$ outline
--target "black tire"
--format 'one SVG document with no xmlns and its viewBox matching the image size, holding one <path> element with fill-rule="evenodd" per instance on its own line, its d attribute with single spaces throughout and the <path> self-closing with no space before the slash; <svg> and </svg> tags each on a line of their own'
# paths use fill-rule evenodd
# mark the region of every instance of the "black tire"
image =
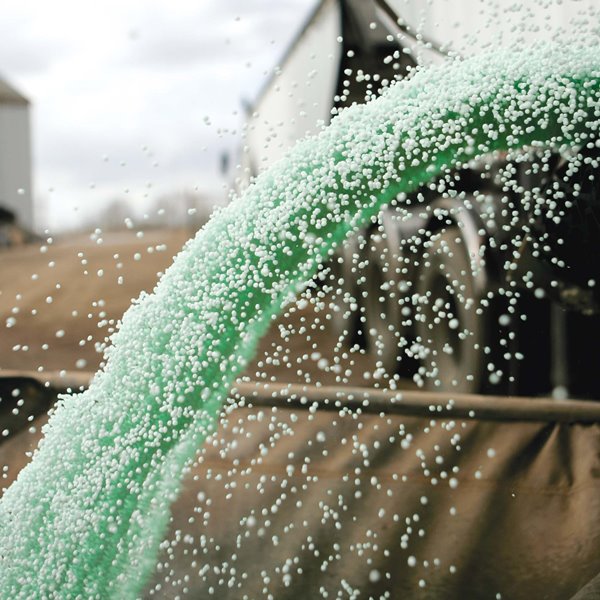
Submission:
<svg viewBox="0 0 600 600">
<path fill-rule="evenodd" d="M 401 290 L 403 283 L 400 278 L 401 258 L 401 234 L 394 219 L 389 215 L 384 214 L 381 226 L 371 232 L 365 248 L 366 268 L 366 284 L 368 288 L 368 295 L 365 299 L 364 306 L 365 323 L 364 327 L 367 350 L 385 370 L 392 377 L 398 369 L 399 343 L 405 332 L 401 325 L 402 319 L 401 311 L 405 293 Z"/>
<path fill-rule="evenodd" d="M 428 250 L 428 258 L 422 261 L 416 284 L 418 302 L 415 328 L 417 344 L 420 348 L 421 364 L 417 378 L 418 383 L 431 390 L 473 393 L 479 392 L 484 374 L 484 356 L 483 349 L 485 329 L 476 284 L 467 250 L 459 228 L 453 226 L 432 235 Z"/>
<path fill-rule="evenodd" d="M 336 343 L 341 339 L 347 347 L 353 346 L 358 336 L 360 311 L 360 293 L 358 281 L 358 265 L 360 261 L 361 252 L 358 236 L 354 235 L 345 241 L 343 245 L 339 247 L 332 259 L 332 282 L 333 290 L 331 304 L 331 314 L 332 330 Z"/>
</svg>

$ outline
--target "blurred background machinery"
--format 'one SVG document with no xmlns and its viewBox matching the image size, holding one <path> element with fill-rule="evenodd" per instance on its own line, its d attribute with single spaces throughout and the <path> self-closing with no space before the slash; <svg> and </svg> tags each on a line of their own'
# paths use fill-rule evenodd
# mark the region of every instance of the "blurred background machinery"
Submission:
<svg viewBox="0 0 600 600">
<path fill-rule="evenodd" d="M 34 206 L 32 190 L 31 145 L 30 132 L 30 103 L 24 96 L 4 80 L 0 79 L 0 246 L 10 245 L 25 241 L 34 229 Z"/>
<path fill-rule="evenodd" d="M 595 369 L 600 355 L 598 304 L 599 208 L 597 150 L 581 148 L 569 155 L 530 150 L 517 155 L 495 154 L 448 173 L 409 198 L 402 197 L 385 209 L 371 226 L 346 243 L 321 277 L 331 290 L 336 335 L 351 347 L 358 344 L 364 352 L 376 355 L 378 367 L 390 377 L 412 378 L 417 385 L 428 389 L 504 394 L 600 397 Z M 281 157 L 298 138 L 316 132 L 341 110 L 379 95 L 390 83 L 410 76 L 414 69 L 492 45 L 490 40 L 477 39 L 478 13 L 465 1 L 450 16 L 447 3 L 431 2 L 425 10 L 409 2 L 377 0 L 325 0 L 318 5 L 249 109 L 238 185 L 243 188 L 255 176 Z M 525 34 L 544 39 L 554 30 L 518 33 L 499 23 L 496 44 L 509 46 Z M 553 24 L 567 23 L 564 5 L 548 7 Z M 442 42 L 427 38 L 430 33 L 444 36 Z"/>
</svg>

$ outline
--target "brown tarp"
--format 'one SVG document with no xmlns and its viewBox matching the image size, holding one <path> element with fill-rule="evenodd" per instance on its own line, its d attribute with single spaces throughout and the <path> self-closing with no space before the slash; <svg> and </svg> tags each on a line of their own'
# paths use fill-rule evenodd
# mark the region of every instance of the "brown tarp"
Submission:
<svg viewBox="0 0 600 600">
<path fill-rule="evenodd" d="M 256 406 L 230 409 L 186 477 L 181 497 L 174 506 L 171 530 L 163 545 L 154 578 L 145 595 L 149 598 L 315 598 L 566 599 L 589 600 L 600 597 L 598 580 L 592 581 L 600 571 L 600 408 L 599 404 L 519 399 L 460 397 L 449 403 L 447 397 L 407 392 L 402 400 L 384 392 L 357 393 L 330 389 L 258 389 L 253 397 L 248 386 L 241 391 Z M 25 429 L 0 445 L 0 466 L 7 465 L 6 484 L 26 460 L 22 452 L 36 441 Z"/>
<path fill-rule="evenodd" d="M 316 598 L 569 599 L 600 571 L 600 431 L 597 405 L 575 402 L 569 406 L 577 416 L 559 421 L 569 407 L 550 401 L 512 399 L 502 421 L 502 398 L 474 399 L 474 406 L 487 401 L 487 418 L 437 418 L 437 405 L 424 402 L 419 415 L 409 400 L 409 415 L 403 415 L 400 402 L 391 414 L 384 411 L 360 415 L 324 410 L 310 411 L 307 405 L 234 409 L 225 419 L 186 480 L 183 495 L 174 507 L 170 544 L 163 552 L 154 584 L 160 584 L 159 598 L 174 598 L 188 590 L 189 598 Z M 257 402 L 281 404 L 265 394 Z"/>
</svg>

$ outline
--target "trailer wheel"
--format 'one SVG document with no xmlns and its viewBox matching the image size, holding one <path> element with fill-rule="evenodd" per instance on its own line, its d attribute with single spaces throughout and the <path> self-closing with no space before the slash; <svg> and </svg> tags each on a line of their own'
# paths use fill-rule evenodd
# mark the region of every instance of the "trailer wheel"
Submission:
<svg viewBox="0 0 600 600">
<path fill-rule="evenodd" d="M 483 351 L 484 327 L 482 315 L 476 312 L 481 305 L 467 250 L 460 228 L 452 226 L 432 235 L 427 257 L 422 262 L 416 285 L 417 297 L 416 340 L 420 349 L 421 365 L 417 378 L 418 383 L 429 389 L 472 393 L 479 391 L 484 369 L 484 355 Z"/>
<path fill-rule="evenodd" d="M 359 236 L 352 236 L 337 250 L 332 259 L 333 294 L 331 303 L 332 323 L 332 331 L 336 341 L 342 340 L 347 347 L 352 346 L 358 338 L 360 311 L 360 293 L 358 279 L 360 256 Z"/>
<path fill-rule="evenodd" d="M 365 256 L 367 263 L 365 276 L 369 292 L 365 300 L 365 335 L 368 352 L 376 359 L 391 377 L 396 373 L 398 365 L 399 343 L 403 333 L 401 326 L 402 319 L 401 312 L 404 293 L 401 289 L 400 273 L 402 256 L 400 231 L 390 214 L 383 212 L 382 223 L 379 228 L 372 231 L 367 241 Z"/>
</svg>

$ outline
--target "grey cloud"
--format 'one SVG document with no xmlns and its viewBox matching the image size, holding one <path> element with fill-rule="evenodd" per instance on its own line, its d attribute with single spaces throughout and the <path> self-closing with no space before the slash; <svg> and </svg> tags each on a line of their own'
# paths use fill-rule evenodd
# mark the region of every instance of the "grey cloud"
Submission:
<svg viewBox="0 0 600 600">
<path fill-rule="evenodd" d="M 146 181 L 150 182 L 167 181 L 178 174 L 189 173 L 190 179 L 200 178 L 205 171 L 217 175 L 219 154 L 223 151 L 232 151 L 238 143 L 232 136 L 220 136 L 212 129 L 199 129 L 190 133 L 182 123 L 174 123 L 170 130 L 157 132 L 147 140 L 148 148 L 142 146 L 143 136 L 138 133 L 128 136 L 117 135 L 112 131 L 101 137 L 82 136 L 78 131 L 63 131 L 60 135 L 48 136 L 39 149 L 39 157 L 46 173 L 60 173 L 69 167 L 73 184 L 87 189 L 92 183 L 98 186 L 114 182 L 116 186 L 126 187 L 132 182 Z M 54 182 L 48 180 L 48 186 L 53 186 Z M 153 166 L 157 161 L 158 167 Z"/>
<path fill-rule="evenodd" d="M 51 31 L 40 31 L 29 19 L 10 19 L 0 20 L 0 67 L 2 71 L 10 76 L 14 74 L 20 76 L 36 75 L 48 69 L 53 62 L 68 54 L 68 46 L 61 40 L 59 35 Z"/>
<path fill-rule="evenodd" d="M 264 51 L 273 38 L 281 45 L 288 43 L 300 27 L 310 6 L 303 2 L 275 5 L 264 2 L 253 2 L 251 11 L 247 2 L 234 2 L 227 4 L 227 12 L 224 17 L 222 6 L 218 11 L 213 3 L 208 5 L 205 15 L 196 17 L 197 21 L 180 20 L 176 15 L 146 15 L 145 19 L 150 19 L 147 29 L 142 22 L 136 29 L 130 47 L 129 64 L 151 68 L 183 68 L 200 63 L 252 60 L 255 55 Z M 154 19 L 165 17 L 159 28 L 154 25 Z M 297 16 L 297 23 L 290 23 L 290 13 Z M 234 19 L 237 14 L 242 15 L 239 27 Z"/>
</svg>

